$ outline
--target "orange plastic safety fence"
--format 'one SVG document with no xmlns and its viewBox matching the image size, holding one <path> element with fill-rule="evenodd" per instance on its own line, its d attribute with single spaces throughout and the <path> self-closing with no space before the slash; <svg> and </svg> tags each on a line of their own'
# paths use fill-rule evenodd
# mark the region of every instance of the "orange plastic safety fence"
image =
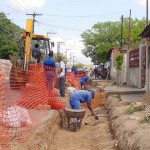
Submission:
<svg viewBox="0 0 150 150">
<path fill-rule="evenodd" d="M 80 82 L 79 78 L 75 77 L 75 75 L 73 73 L 69 72 L 67 72 L 67 83 L 68 81 L 71 85 L 72 86 L 78 89 L 80 88 Z"/>
<path fill-rule="evenodd" d="M 5 145 L 11 140 L 17 137 L 21 139 L 27 138 L 31 133 L 32 130 L 33 132 L 48 114 L 50 109 L 50 108 L 57 109 L 65 109 L 66 105 L 59 96 L 58 90 L 54 88 L 55 76 L 55 68 L 46 67 L 42 65 L 37 64 L 33 64 L 29 65 L 29 70 L 24 70 L 20 68 L 16 67 L 12 67 L 9 65 L 0 63 L 0 142 L 1 146 Z"/>
</svg>

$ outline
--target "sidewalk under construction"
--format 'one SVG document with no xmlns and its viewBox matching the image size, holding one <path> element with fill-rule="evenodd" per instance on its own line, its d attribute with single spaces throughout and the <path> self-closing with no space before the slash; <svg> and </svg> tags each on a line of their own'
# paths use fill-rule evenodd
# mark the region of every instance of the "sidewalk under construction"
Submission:
<svg viewBox="0 0 150 150">
<path fill-rule="evenodd" d="M 7 70 L 6 68 L 0 70 L 1 78 L 0 94 L 1 100 L 0 111 L 1 109 L 0 126 L 0 133 L 1 131 L 0 139 L 1 149 L 16 150 L 66 150 L 64 149 L 75 150 L 79 149 L 84 150 L 112 150 L 116 149 L 123 150 L 127 148 L 129 150 L 142 150 L 145 145 L 145 150 L 149 150 L 150 146 L 148 140 L 150 136 L 146 137 L 146 141 L 142 143 L 144 136 L 137 134 L 139 129 L 143 132 L 149 132 L 148 128 L 148 124 L 139 124 L 139 119 L 146 110 L 142 109 L 143 113 L 139 112 L 132 116 L 124 114 L 126 113 L 124 112 L 132 106 L 130 99 L 135 96 L 131 92 L 131 88 L 123 87 L 118 87 L 109 83 L 105 88 L 104 92 L 98 91 L 99 87 L 104 81 L 99 81 L 100 83 L 94 86 L 97 92 L 92 103 L 92 107 L 98 119 L 96 120 L 87 109 L 86 105 L 82 105 L 87 111 L 80 129 L 74 132 L 64 124 L 62 125 L 62 110 L 68 106 L 69 94 L 64 99 L 60 98 L 58 92 L 55 88 L 49 90 L 49 85 L 46 81 L 42 67 L 38 65 L 33 65 L 28 74 L 24 73 L 28 76 L 28 83 L 20 88 L 14 83 L 14 89 L 10 88 L 8 80 L 3 74 L 3 70 Z M 134 102 L 139 101 L 144 92 L 142 88 L 141 95 L 136 96 Z M 22 76 L 20 76 L 20 83 L 23 82 Z M 128 91 L 132 96 L 125 95 Z M 127 142 L 129 138 L 133 142 Z M 133 125 L 130 131 L 131 123 Z M 136 92 L 136 88 L 132 91 Z M 15 74 L 15 68 L 14 70 L 14 76 Z M 137 144 L 141 142 L 141 145 Z M 108 94 L 112 92 L 111 95 Z"/>
</svg>

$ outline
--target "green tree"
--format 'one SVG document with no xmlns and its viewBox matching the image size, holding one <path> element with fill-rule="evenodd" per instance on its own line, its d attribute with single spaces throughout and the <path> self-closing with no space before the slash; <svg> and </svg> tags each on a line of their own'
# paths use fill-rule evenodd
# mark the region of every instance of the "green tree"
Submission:
<svg viewBox="0 0 150 150">
<path fill-rule="evenodd" d="M 0 13 L 0 58 L 5 59 L 9 59 L 9 55 L 14 55 L 18 54 L 19 46 L 19 44 L 20 34 L 26 32 L 18 26 L 11 22 L 11 20 L 7 19 L 6 15 L 4 13 Z"/>
<path fill-rule="evenodd" d="M 81 34 L 81 36 L 85 45 L 85 49 L 82 50 L 83 55 L 92 59 L 92 62 L 104 63 L 104 62 L 108 61 L 110 56 L 109 55 L 108 50 L 112 48 L 118 46 L 119 48 L 120 44 L 120 33 L 121 35 L 120 28 L 120 21 L 112 22 L 108 21 L 110 22 L 99 23 L 95 24 L 91 29 L 86 31 Z M 145 20 L 144 18 L 141 20 L 135 19 L 131 19 L 131 26 L 130 43 L 131 45 L 134 44 L 138 43 L 141 39 L 139 36 L 140 32 L 141 33 L 145 27 Z M 128 18 L 126 18 L 124 19 L 123 30 L 123 45 L 124 45 L 128 44 L 129 38 L 129 34 L 128 36 L 129 30 L 129 23 Z"/>
<path fill-rule="evenodd" d="M 62 53 L 58 54 L 61 56 L 62 56 L 62 60 L 66 65 L 68 61 L 66 56 Z M 57 54 L 54 54 L 54 59 L 57 60 Z"/>
<path fill-rule="evenodd" d="M 75 65 L 77 68 L 84 68 L 84 64 L 80 63 L 79 63 Z"/>
<path fill-rule="evenodd" d="M 115 61 L 115 65 L 116 69 L 120 71 L 123 63 L 123 55 L 121 54 L 117 56 L 116 55 Z"/>
</svg>

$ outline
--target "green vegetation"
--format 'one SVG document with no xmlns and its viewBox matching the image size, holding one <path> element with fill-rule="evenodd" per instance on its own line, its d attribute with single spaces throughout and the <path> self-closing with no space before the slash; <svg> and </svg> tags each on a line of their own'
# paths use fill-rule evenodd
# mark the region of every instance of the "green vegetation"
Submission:
<svg viewBox="0 0 150 150">
<path fill-rule="evenodd" d="M 145 108 L 137 107 L 129 107 L 125 112 L 125 114 L 130 115 L 134 113 L 135 112 L 143 111 L 144 109 Z"/>
<path fill-rule="evenodd" d="M 140 123 L 150 123 L 150 118 L 148 118 L 145 116 L 141 121 L 140 119 Z"/>
<path fill-rule="evenodd" d="M 119 94 L 117 94 L 116 97 L 118 100 L 119 101 L 123 100 L 121 99 L 121 95 Z"/>
<path fill-rule="evenodd" d="M 0 15 L 0 58 L 3 59 L 9 59 L 9 55 L 19 55 L 18 53 L 20 48 L 19 45 L 20 41 L 20 37 L 21 33 L 25 33 L 23 32 L 25 31 L 18 26 L 11 22 L 11 20 L 7 19 L 6 15 L 5 14 L 1 12 Z"/>
<path fill-rule="evenodd" d="M 82 50 L 82 52 L 86 57 L 90 57 L 91 58 L 93 62 L 102 63 L 103 63 L 109 60 L 110 56 L 111 49 L 115 47 L 120 47 L 120 21 L 112 22 L 108 21 L 110 22 L 101 22 L 94 25 L 93 26 L 91 29 L 87 30 L 81 34 L 81 36 L 85 45 L 85 49 Z M 130 40 L 130 45 L 132 45 L 132 46 L 140 42 L 141 41 L 141 37 L 138 35 L 144 30 L 145 26 L 145 18 L 141 19 L 143 20 L 133 19 L 132 17 L 130 26 L 131 30 L 130 39 L 128 39 L 129 27 L 129 18 L 124 18 L 123 31 L 123 36 L 122 41 L 123 45 L 127 45 L 129 42 Z"/>
<path fill-rule="evenodd" d="M 84 64 L 80 63 L 79 63 L 75 65 L 77 68 L 84 68 Z"/>
<path fill-rule="evenodd" d="M 68 61 L 66 56 L 62 53 L 58 54 L 61 56 L 62 56 L 62 60 L 66 65 Z M 54 59 L 57 60 L 57 54 L 54 54 Z"/>
<path fill-rule="evenodd" d="M 116 55 L 115 62 L 115 66 L 117 70 L 121 70 L 121 67 L 123 63 L 123 55 L 118 55 L 117 57 Z"/>
</svg>

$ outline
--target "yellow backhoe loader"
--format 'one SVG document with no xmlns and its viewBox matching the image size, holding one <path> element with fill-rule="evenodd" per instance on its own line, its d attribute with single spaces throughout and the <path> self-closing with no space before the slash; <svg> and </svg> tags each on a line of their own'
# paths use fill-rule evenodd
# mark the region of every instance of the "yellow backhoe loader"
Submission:
<svg viewBox="0 0 150 150">
<path fill-rule="evenodd" d="M 42 63 L 43 59 L 45 59 L 50 51 L 52 46 L 54 45 L 53 42 L 51 42 L 48 36 L 36 34 L 33 34 L 33 20 L 31 19 L 27 19 L 26 28 L 26 32 L 25 34 L 21 34 L 21 37 L 24 42 L 24 47 L 23 54 L 24 56 L 23 60 L 18 59 L 16 56 L 10 56 L 10 60 L 12 64 L 12 68 L 10 72 L 10 87 L 13 89 L 17 89 L 21 87 L 19 86 L 25 85 L 28 81 L 27 75 L 26 75 L 28 72 L 28 65 L 34 63 Z M 33 54 L 33 50 L 35 46 L 35 45 L 39 45 L 39 47 L 41 55 L 38 56 L 41 58 L 34 58 Z"/>
</svg>

